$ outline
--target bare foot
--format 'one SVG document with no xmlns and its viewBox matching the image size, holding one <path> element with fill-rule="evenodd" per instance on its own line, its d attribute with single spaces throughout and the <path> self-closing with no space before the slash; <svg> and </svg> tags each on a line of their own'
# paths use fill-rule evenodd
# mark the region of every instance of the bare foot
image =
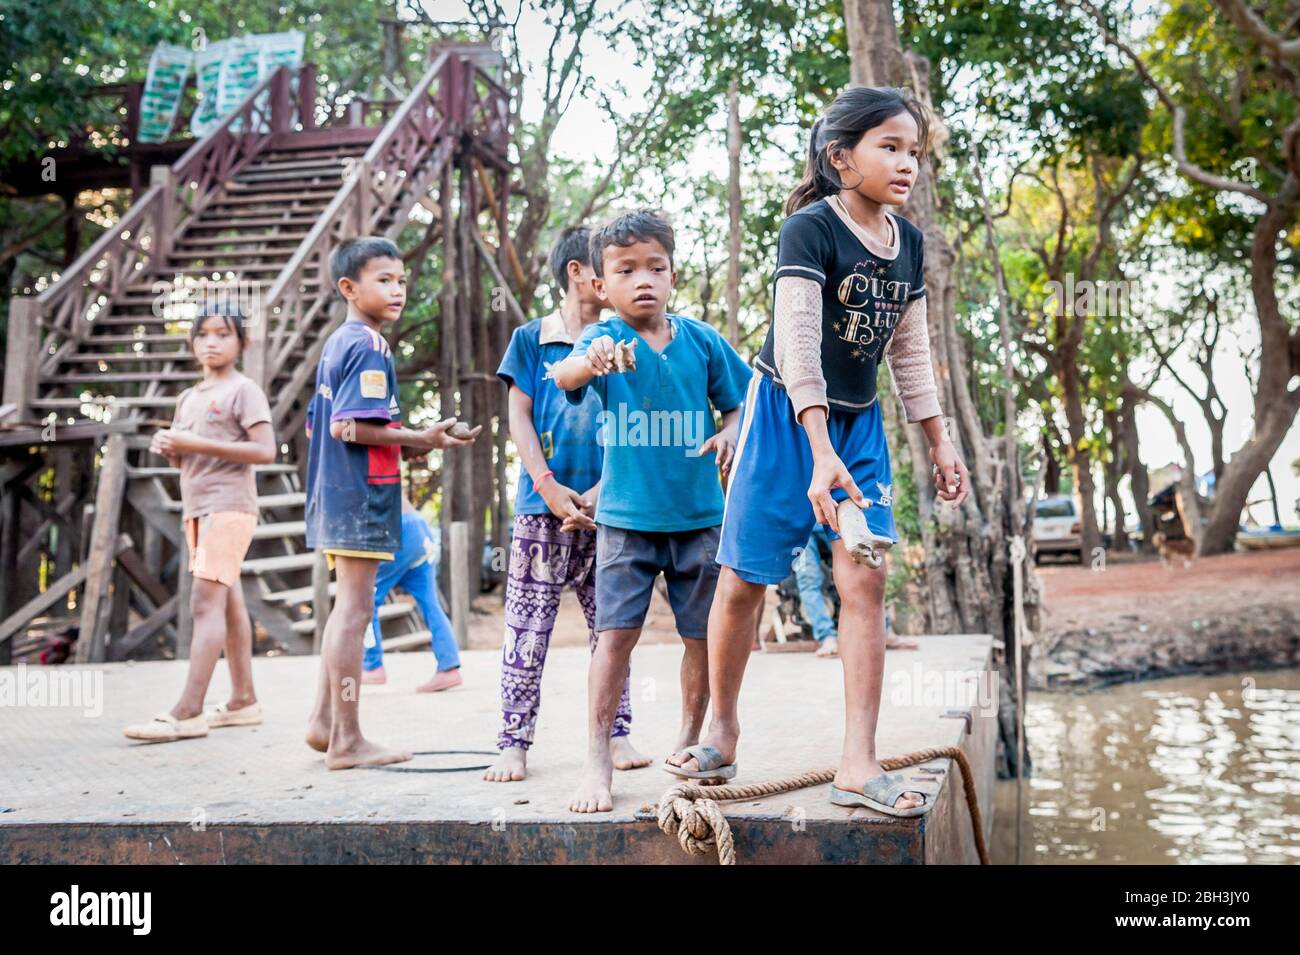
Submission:
<svg viewBox="0 0 1300 955">
<path fill-rule="evenodd" d="M 865 783 L 872 778 L 885 772 L 877 761 L 853 763 L 843 760 L 833 783 L 836 788 L 861 794 Z M 893 807 L 899 809 L 907 809 L 922 805 L 926 801 L 923 793 L 909 790 L 902 793 L 894 802 Z"/>
<path fill-rule="evenodd" d="M 364 685 L 383 685 L 387 683 L 386 671 L 382 665 L 374 670 L 362 670 L 361 683 Z"/>
<path fill-rule="evenodd" d="M 583 775 L 576 792 L 568 806 L 570 811 L 578 813 L 612 812 L 612 797 L 611 786 L 613 765 L 607 753 L 603 760 L 596 757 L 589 756 Z"/>
<path fill-rule="evenodd" d="M 309 725 L 305 737 L 305 741 L 309 747 L 318 752 L 327 752 L 329 746 L 330 728 L 329 723 L 312 721 Z"/>
<path fill-rule="evenodd" d="M 834 657 L 838 656 L 838 644 L 837 637 L 828 637 L 819 644 L 815 654 L 817 657 Z"/>
<path fill-rule="evenodd" d="M 633 747 L 627 736 L 612 738 L 610 744 L 612 761 L 615 768 L 622 771 L 645 767 L 650 765 L 652 760 L 642 754 Z"/>
<path fill-rule="evenodd" d="M 325 762 L 328 769 L 337 770 L 365 766 L 386 765 L 410 760 L 413 756 L 411 752 L 394 751 L 362 739 L 355 744 L 344 748 L 332 749 L 327 752 Z"/>
<path fill-rule="evenodd" d="M 913 650 L 918 649 L 918 644 L 911 641 L 905 641 L 895 637 L 886 638 L 885 646 L 887 650 L 897 649 L 906 650 Z"/>
<path fill-rule="evenodd" d="M 522 747 L 511 746 L 501 750 L 498 758 L 485 772 L 483 777 L 486 781 L 499 782 L 523 781 L 526 777 L 526 768 L 527 750 Z"/>
<path fill-rule="evenodd" d="M 438 672 L 432 679 L 417 686 L 415 692 L 420 693 L 440 692 L 463 684 L 463 680 L 459 668 Z"/>
</svg>

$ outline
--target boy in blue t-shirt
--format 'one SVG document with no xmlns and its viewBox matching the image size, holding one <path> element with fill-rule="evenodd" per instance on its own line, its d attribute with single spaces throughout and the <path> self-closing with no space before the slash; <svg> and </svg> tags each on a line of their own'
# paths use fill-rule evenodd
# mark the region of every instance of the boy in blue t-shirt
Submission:
<svg viewBox="0 0 1300 955">
<path fill-rule="evenodd" d="M 593 390 L 602 404 L 599 438 L 605 450 L 597 522 L 596 627 L 599 637 L 589 680 L 589 753 L 582 780 L 569 807 L 574 812 L 611 811 L 612 765 L 608 740 L 620 686 L 628 672 L 630 654 L 639 637 L 657 576 L 663 572 L 679 633 L 684 639 L 680 747 L 697 744 L 708 699 L 707 622 L 718 573 L 715 558 L 724 503 L 719 474 L 727 474 L 734 456 L 740 408 L 752 372 L 727 341 L 705 322 L 666 313 L 667 303 L 675 283 L 672 227 L 658 212 L 640 211 L 614 218 L 591 236 L 593 285 L 618 315 L 587 328 L 568 357 L 554 369 L 554 382 L 576 404 Z M 713 407 L 722 413 L 723 428 L 715 433 Z"/>
<path fill-rule="evenodd" d="M 600 486 L 602 451 L 595 438 L 600 405 L 594 394 L 574 405 L 550 383 L 551 368 L 568 356 L 581 332 L 599 320 L 603 302 L 592 288 L 588 228 L 576 227 L 565 230 L 549 254 L 552 274 L 564 297 L 559 311 L 516 328 L 497 373 L 508 386 L 509 429 L 522 461 L 515 511 L 505 604 L 505 634 L 501 674 L 502 726 L 498 739 L 499 759 L 483 774 L 487 781 L 511 782 L 525 779 L 527 752 L 533 742 L 540 701 L 542 671 L 564 588 L 572 585 L 586 618 L 593 652 L 597 646 L 595 577 L 596 525 L 591 517 Z M 611 731 L 612 760 L 618 769 L 642 768 L 650 763 L 629 742 L 631 716 L 629 681 L 626 677 Z"/>
<path fill-rule="evenodd" d="M 472 443 L 482 426 L 469 431 L 451 417 L 421 431 L 401 427 L 395 364 L 389 345 L 379 331 L 385 323 L 398 321 L 405 302 L 405 270 L 399 249 L 390 241 L 376 236 L 345 240 L 330 256 L 331 279 L 348 304 L 348 318 L 326 341 L 317 371 L 316 390 L 307 412 L 308 451 L 306 521 L 307 546 L 323 550 L 337 577 L 337 594 L 324 630 L 318 694 L 305 739 L 312 748 L 324 753 L 327 768 L 340 769 L 410 760 L 412 753 L 392 751 L 366 740 L 361 734 L 358 714 L 363 638 L 372 617 L 376 574 L 380 560 L 391 560 L 400 547 L 402 448 L 409 457 Z"/>
</svg>

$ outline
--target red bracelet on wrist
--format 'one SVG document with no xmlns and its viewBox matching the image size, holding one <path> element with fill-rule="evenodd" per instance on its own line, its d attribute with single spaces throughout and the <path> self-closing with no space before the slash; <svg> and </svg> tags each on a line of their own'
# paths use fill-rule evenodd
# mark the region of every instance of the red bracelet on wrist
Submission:
<svg viewBox="0 0 1300 955">
<path fill-rule="evenodd" d="M 553 477 L 553 470 L 546 470 L 539 478 L 534 481 L 535 488 L 540 488 L 541 483 L 548 477 Z"/>
</svg>

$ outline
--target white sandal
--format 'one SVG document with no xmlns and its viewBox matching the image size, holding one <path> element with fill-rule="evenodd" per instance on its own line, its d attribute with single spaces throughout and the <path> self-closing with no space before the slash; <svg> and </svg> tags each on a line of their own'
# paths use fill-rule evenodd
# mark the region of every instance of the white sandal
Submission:
<svg viewBox="0 0 1300 955">
<path fill-rule="evenodd" d="M 249 706 L 238 709 L 229 709 L 227 704 L 223 703 L 205 713 L 205 717 L 210 728 L 257 725 L 262 723 L 263 716 L 260 702 L 255 702 Z"/>
<path fill-rule="evenodd" d="M 149 742 L 167 742 L 181 739 L 202 737 L 208 735 L 209 725 L 204 715 L 182 720 L 165 711 L 153 717 L 149 722 L 130 725 L 124 731 L 126 736 L 131 739 Z"/>
</svg>

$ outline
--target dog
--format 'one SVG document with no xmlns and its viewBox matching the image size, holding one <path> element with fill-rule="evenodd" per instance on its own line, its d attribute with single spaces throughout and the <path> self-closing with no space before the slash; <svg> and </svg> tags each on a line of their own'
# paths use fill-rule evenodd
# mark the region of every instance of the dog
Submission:
<svg viewBox="0 0 1300 955">
<path fill-rule="evenodd" d="M 1195 555 L 1195 542 L 1187 538 L 1171 538 L 1162 531 L 1158 531 L 1153 534 L 1152 540 L 1159 552 L 1162 564 L 1167 567 L 1170 565 L 1170 555 L 1182 555 L 1184 568 L 1190 567 Z"/>
</svg>

